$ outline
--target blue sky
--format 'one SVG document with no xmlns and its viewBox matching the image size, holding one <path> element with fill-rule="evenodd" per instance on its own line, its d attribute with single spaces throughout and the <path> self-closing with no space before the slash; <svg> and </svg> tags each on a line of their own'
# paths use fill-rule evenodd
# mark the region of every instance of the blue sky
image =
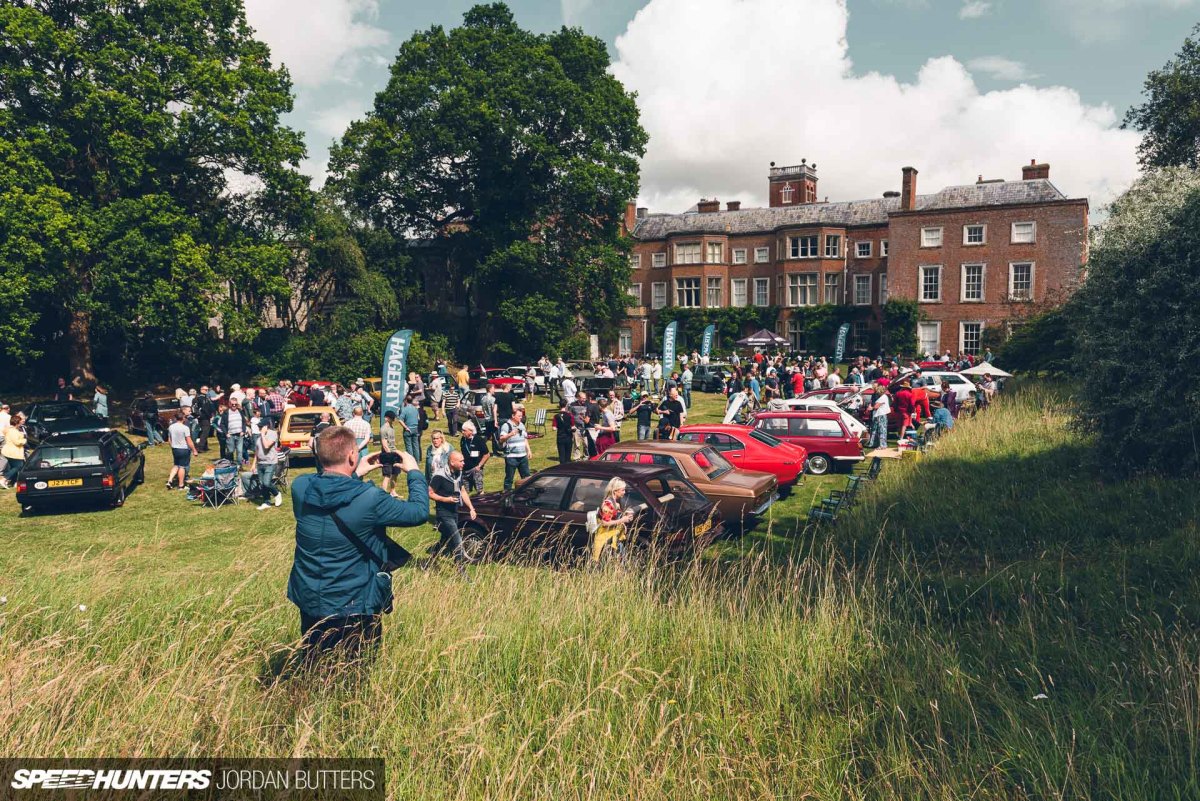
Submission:
<svg viewBox="0 0 1200 801">
<path fill-rule="evenodd" d="M 1136 136 L 1116 129 L 1127 107 L 1138 101 L 1145 74 L 1168 60 L 1200 17 L 1200 0 L 653 0 L 511 0 L 510 6 L 523 26 L 544 32 L 569 23 L 605 40 L 614 59 L 614 72 L 638 94 L 651 144 L 643 165 L 642 203 L 662 211 L 684 209 L 702 195 L 763 204 L 767 162 L 807 159 L 823 164 L 821 192 L 834 200 L 875 195 L 898 184 L 899 168 L 909 163 L 921 170 L 921 190 L 974 181 L 976 176 L 1017 178 L 1030 157 L 1052 162 L 1051 179 L 1071 196 L 1088 196 L 1096 209 L 1136 178 Z M 370 107 L 397 47 L 415 31 L 436 24 L 454 26 L 473 3 L 463 0 L 246 0 L 250 21 L 294 75 L 298 104 L 290 123 L 306 132 L 310 155 L 305 171 L 322 176 L 329 142 Z"/>
</svg>

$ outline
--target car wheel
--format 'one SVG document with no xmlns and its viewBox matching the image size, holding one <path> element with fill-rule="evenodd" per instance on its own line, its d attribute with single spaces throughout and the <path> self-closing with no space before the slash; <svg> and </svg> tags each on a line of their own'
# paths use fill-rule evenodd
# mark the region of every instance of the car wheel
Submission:
<svg viewBox="0 0 1200 801">
<path fill-rule="evenodd" d="M 823 475 L 829 472 L 831 465 L 829 457 L 823 454 L 810 454 L 807 460 L 806 468 L 809 473 L 813 475 Z"/>
<path fill-rule="evenodd" d="M 495 547 L 495 539 L 491 531 L 481 523 L 471 522 L 462 528 L 461 533 L 463 545 L 463 550 L 470 561 L 481 562 L 489 560 L 494 555 Z"/>
<path fill-rule="evenodd" d="M 118 483 L 111 504 L 112 508 L 120 508 L 124 503 L 126 499 L 126 492 L 123 484 Z"/>
</svg>

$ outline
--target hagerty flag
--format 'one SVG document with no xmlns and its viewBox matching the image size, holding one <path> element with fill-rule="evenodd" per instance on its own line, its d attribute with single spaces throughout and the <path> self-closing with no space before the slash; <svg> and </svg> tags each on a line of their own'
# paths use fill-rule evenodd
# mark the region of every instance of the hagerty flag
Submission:
<svg viewBox="0 0 1200 801">
<path fill-rule="evenodd" d="M 396 332 L 391 336 L 385 348 L 383 357 L 381 401 L 381 415 L 390 410 L 399 413 L 407 390 L 407 357 L 413 334 L 412 329 L 404 329 Z"/>
</svg>

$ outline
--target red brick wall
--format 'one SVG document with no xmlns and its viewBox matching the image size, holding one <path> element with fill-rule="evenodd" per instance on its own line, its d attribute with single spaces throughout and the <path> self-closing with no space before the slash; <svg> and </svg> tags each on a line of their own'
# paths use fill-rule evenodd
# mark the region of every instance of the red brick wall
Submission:
<svg viewBox="0 0 1200 801">
<path fill-rule="evenodd" d="M 1086 201 L 1074 200 L 1033 206 L 956 211 L 901 213 L 891 215 L 888 235 L 890 250 L 887 269 L 889 297 L 917 299 L 920 265 L 942 265 L 941 302 L 921 302 L 922 313 L 931 322 L 942 322 L 938 348 L 958 351 L 960 321 L 981 321 L 990 326 L 1022 317 L 1030 303 L 1009 302 L 1009 265 L 1013 262 L 1034 262 L 1032 306 L 1059 301 L 1076 286 L 1082 275 L 1080 267 L 1086 260 L 1088 209 Z M 961 302 L 962 264 L 984 263 L 984 302 Z M 1032 244 L 1011 244 L 1010 235 L 1012 222 L 1036 222 L 1036 242 Z M 965 246 L 963 225 L 986 224 L 986 244 Z M 921 228 L 943 227 L 943 245 L 935 248 L 921 248 Z"/>
</svg>

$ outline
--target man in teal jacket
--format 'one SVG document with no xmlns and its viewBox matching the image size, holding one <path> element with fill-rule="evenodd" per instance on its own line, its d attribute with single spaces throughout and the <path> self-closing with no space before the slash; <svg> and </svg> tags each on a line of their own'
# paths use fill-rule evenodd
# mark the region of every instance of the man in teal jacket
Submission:
<svg viewBox="0 0 1200 801">
<path fill-rule="evenodd" d="M 392 606 L 391 575 L 381 568 L 386 562 L 402 563 L 408 555 L 386 537 L 386 527 L 417 526 L 429 521 L 429 498 L 425 477 L 410 454 L 402 453 L 399 465 L 408 478 L 408 501 L 395 498 L 363 478 L 380 465 L 378 452 L 360 460 L 353 432 L 341 426 L 327 429 L 316 440 L 315 453 L 323 472 L 299 477 L 292 482 L 292 501 L 296 524 L 296 546 L 287 597 L 299 608 L 305 647 L 311 655 L 341 645 L 351 658 L 382 636 L 381 614 Z"/>
</svg>

